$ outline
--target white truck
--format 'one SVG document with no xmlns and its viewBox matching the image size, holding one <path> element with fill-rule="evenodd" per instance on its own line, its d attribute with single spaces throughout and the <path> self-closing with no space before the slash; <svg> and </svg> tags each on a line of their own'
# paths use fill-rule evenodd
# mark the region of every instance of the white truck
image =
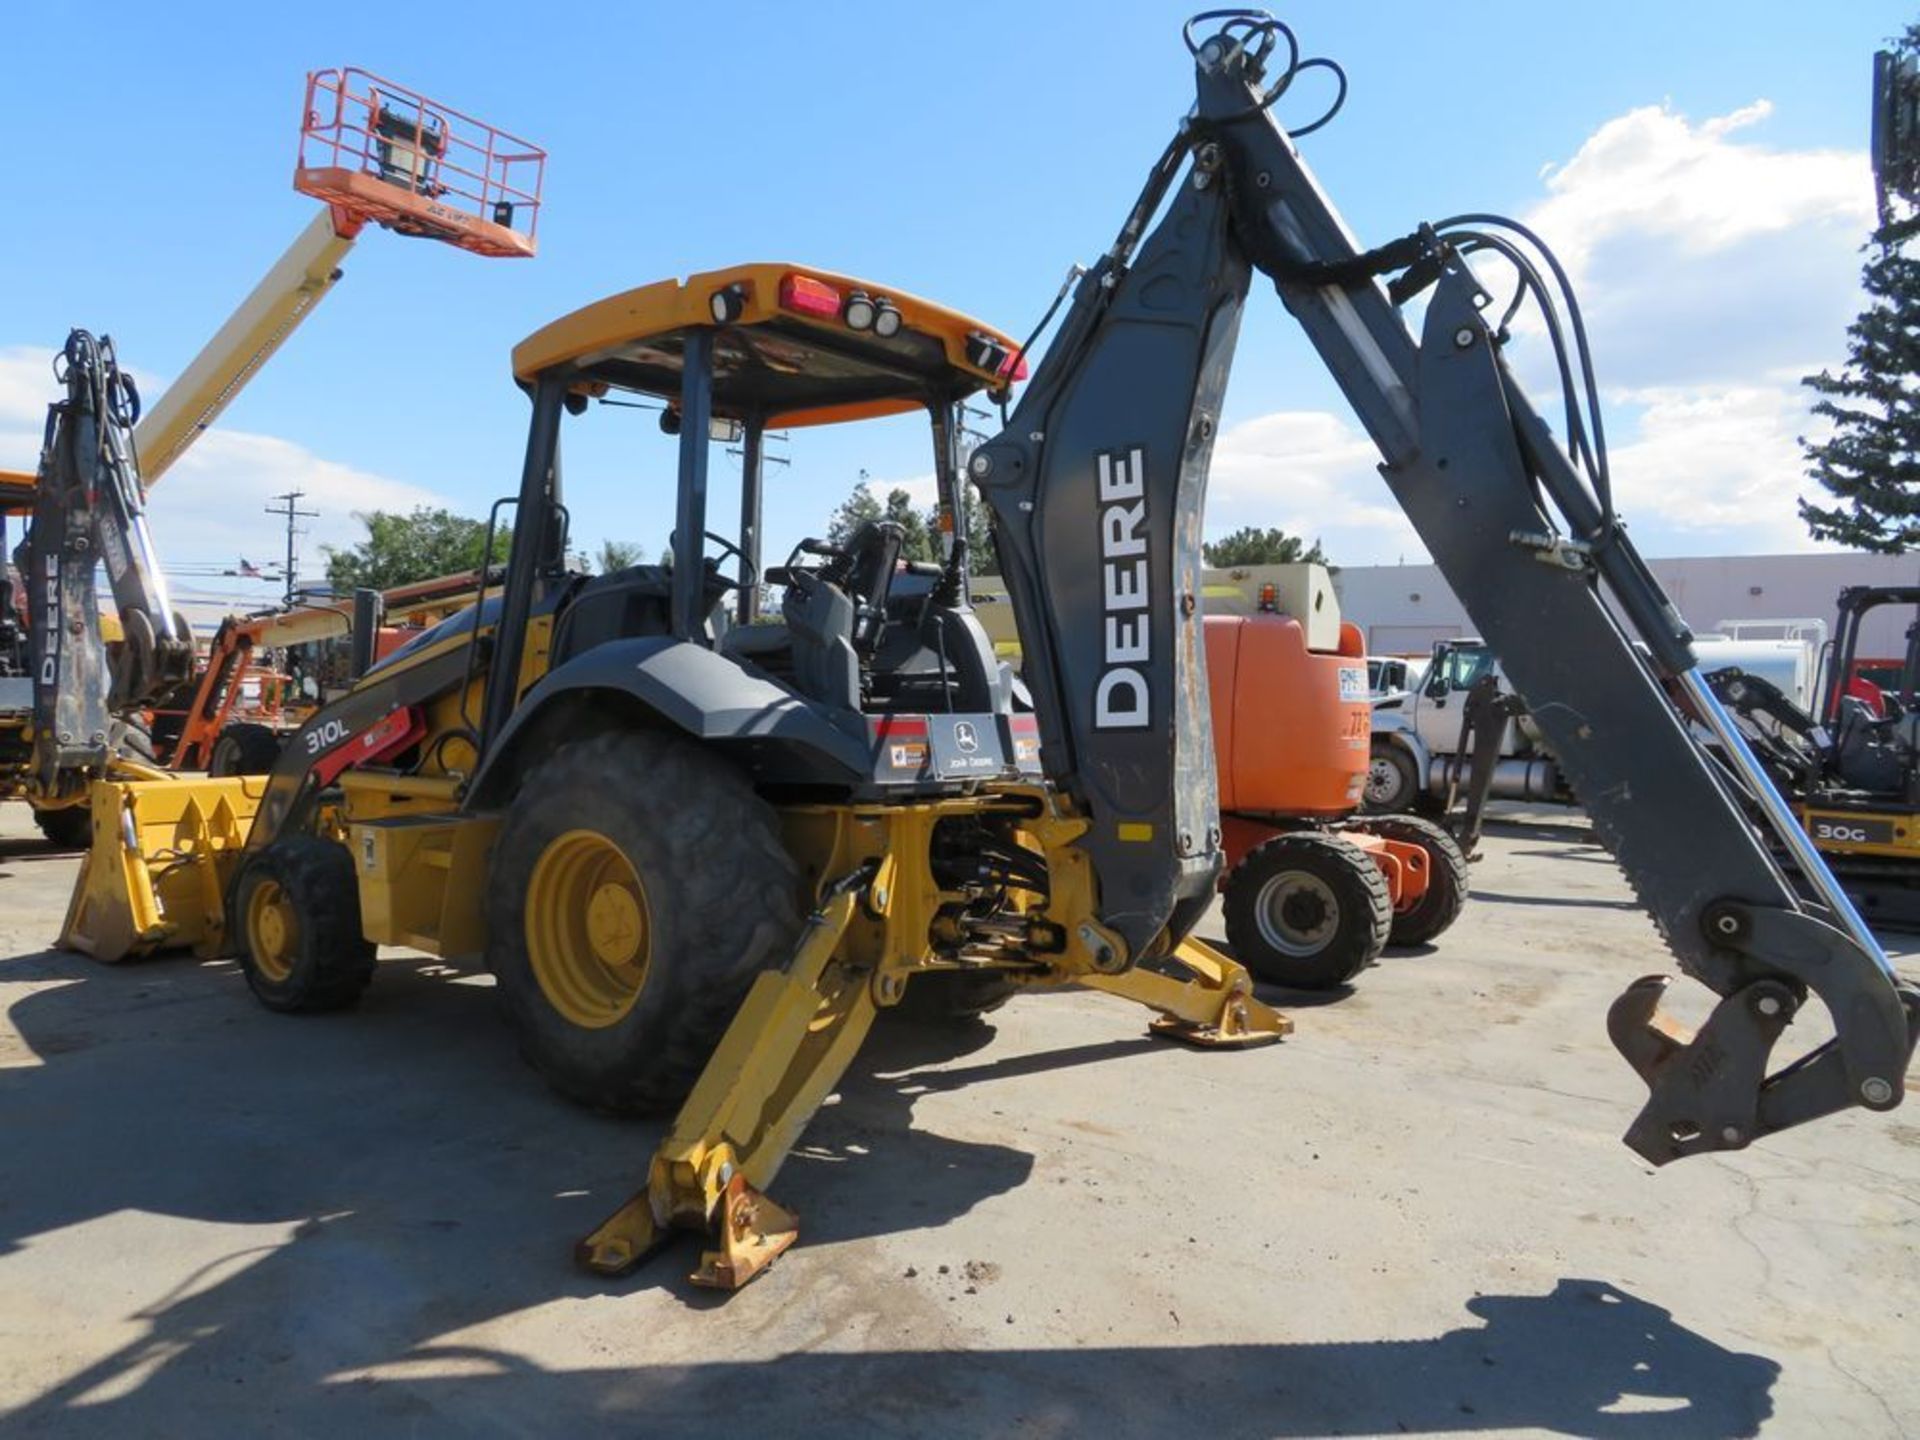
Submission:
<svg viewBox="0 0 1920 1440">
<path fill-rule="evenodd" d="M 1484 642 L 1471 638 L 1438 642 L 1418 686 L 1374 700 L 1370 766 L 1363 798 L 1367 810 L 1384 813 L 1433 808 L 1445 804 L 1450 782 L 1449 767 L 1459 755 L 1466 695 L 1483 676 L 1494 674 L 1503 694 L 1510 692 L 1491 649 Z M 1505 720 L 1490 792 L 1492 798 L 1571 802 L 1572 797 L 1530 721 L 1523 717 Z"/>
<path fill-rule="evenodd" d="M 1374 698 L 1370 769 L 1364 795 L 1365 808 L 1378 813 L 1444 808 L 1451 785 L 1465 785 L 1471 757 L 1461 753 L 1463 711 L 1468 693 L 1481 677 L 1492 674 L 1503 697 L 1512 694 L 1495 656 L 1483 640 L 1466 638 L 1438 642 L 1421 680 L 1404 692 Z M 1703 672 L 1733 666 L 1771 681 L 1803 708 L 1811 705 L 1819 656 L 1827 633 L 1823 621 L 1726 622 L 1694 641 Z M 1487 798 L 1571 804 L 1576 802 L 1532 720 L 1522 712 L 1505 720 Z"/>
</svg>

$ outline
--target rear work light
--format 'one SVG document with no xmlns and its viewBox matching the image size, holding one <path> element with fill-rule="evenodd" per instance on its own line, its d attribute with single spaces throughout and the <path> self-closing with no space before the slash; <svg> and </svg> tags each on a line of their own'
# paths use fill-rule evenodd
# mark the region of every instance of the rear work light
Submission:
<svg viewBox="0 0 1920 1440">
<path fill-rule="evenodd" d="M 863 331 L 873 327 L 875 323 L 876 309 L 874 301 L 863 291 L 854 291 L 846 301 L 845 320 L 849 327 L 857 331 Z"/>
<path fill-rule="evenodd" d="M 838 318 L 842 305 L 842 296 L 832 286 L 806 275 L 789 272 L 780 284 L 779 297 L 781 307 L 799 313 L 826 318 Z"/>
<path fill-rule="evenodd" d="M 737 320 L 744 311 L 747 297 L 745 285 L 737 283 L 714 292 L 709 299 L 710 311 L 716 324 L 727 324 Z"/>
<path fill-rule="evenodd" d="M 882 338 L 890 338 L 897 334 L 902 327 L 903 319 L 900 311 L 893 303 L 883 297 L 876 302 L 876 311 L 873 323 L 874 334 Z"/>
</svg>

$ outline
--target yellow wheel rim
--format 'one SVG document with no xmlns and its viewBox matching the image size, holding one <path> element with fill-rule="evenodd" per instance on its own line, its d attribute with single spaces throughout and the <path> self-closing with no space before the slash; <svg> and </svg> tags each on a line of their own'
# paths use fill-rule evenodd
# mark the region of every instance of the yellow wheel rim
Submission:
<svg viewBox="0 0 1920 1440">
<path fill-rule="evenodd" d="M 525 913 L 526 940 L 533 975 L 549 1003 L 569 1022 L 590 1029 L 615 1024 L 631 1011 L 646 983 L 652 951 L 652 924 L 646 894 L 634 868 L 619 847 L 598 832 L 583 829 L 566 832 L 551 842 L 538 858 L 529 881 Z"/>
<path fill-rule="evenodd" d="M 297 917 L 283 887 L 276 880 L 264 879 L 255 887 L 249 900 L 246 920 L 250 952 L 256 968 L 265 979 L 282 983 L 291 975 L 299 934 Z"/>
</svg>

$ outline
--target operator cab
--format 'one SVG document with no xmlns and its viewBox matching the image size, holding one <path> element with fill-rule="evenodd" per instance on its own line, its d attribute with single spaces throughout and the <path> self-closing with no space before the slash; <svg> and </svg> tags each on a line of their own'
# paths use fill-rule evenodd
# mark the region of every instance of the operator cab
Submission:
<svg viewBox="0 0 1920 1440">
<path fill-rule="evenodd" d="M 665 281 L 605 299 L 549 324 L 515 349 L 514 372 L 536 401 L 529 466 L 537 451 L 552 452 L 545 503 L 528 508 L 524 485 L 513 554 L 531 538 L 546 560 L 548 600 L 527 596 L 529 616 L 551 611 L 550 673 L 612 642 L 655 636 L 703 647 L 801 702 L 868 747 L 873 760 L 864 787 L 943 786 L 1039 771 L 1032 717 L 1012 717 L 1013 681 L 971 609 L 964 541 L 967 496 L 960 472 L 961 405 L 982 390 L 999 392 L 1024 372 L 1011 339 L 962 314 L 869 281 L 788 265 L 761 263 Z M 942 557 L 938 564 L 904 558 L 902 527 L 886 521 L 865 522 L 840 544 L 804 538 L 780 564 L 764 565 L 761 518 L 765 436 L 779 431 L 917 412 L 930 418 Z M 656 405 L 662 432 L 678 440 L 677 494 L 669 564 L 641 565 L 598 577 L 561 577 L 567 515 L 560 501 L 556 433 L 561 417 L 601 405 Z M 736 446 L 742 470 L 738 531 L 725 535 L 710 518 L 709 453 L 714 442 Z M 777 614 L 762 614 L 763 593 L 778 593 Z M 517 604 L 510 574 L 504 606 Z"/>
</svg>

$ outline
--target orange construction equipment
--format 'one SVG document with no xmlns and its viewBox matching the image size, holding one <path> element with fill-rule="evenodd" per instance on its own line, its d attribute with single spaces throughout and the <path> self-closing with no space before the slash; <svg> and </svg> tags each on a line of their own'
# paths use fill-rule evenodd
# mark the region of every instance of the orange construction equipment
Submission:
<svg viewBox="0 0 1920 1440">
<path fill-rule="evenodd" d="M 350 67 L 317 71 L 309 75 L 294 187 L 330 204 L 339 230 L 371 220 L 396 232 L 439 239 L 478 254 L 496 257 L 532 257 L 546 154 L 538 147 L 364 70 Z"/>
<path fill-rule="evenodd" d="M 1328 988 L 1347 983 L 1389 944 L 1421 944 L 1434 938 L 1457 918 L 1468 891 L 1466 858 L 1446 830 L 1417 816 L 1384 816 L 1355 820 L 1369 764 L 1371 717 L 1363 633 L 1351 622 L 1339 621 L 1336 649 L 1314 650 L 1301 620 L 1277 612 L 1265 591 L 1253 615 L 1208 616 L 1204 630 L 1226 868 L 1222 875 L 1227 933 L 1237 958 L 1262 980 L 1304 988 Z"/>
</svg>

